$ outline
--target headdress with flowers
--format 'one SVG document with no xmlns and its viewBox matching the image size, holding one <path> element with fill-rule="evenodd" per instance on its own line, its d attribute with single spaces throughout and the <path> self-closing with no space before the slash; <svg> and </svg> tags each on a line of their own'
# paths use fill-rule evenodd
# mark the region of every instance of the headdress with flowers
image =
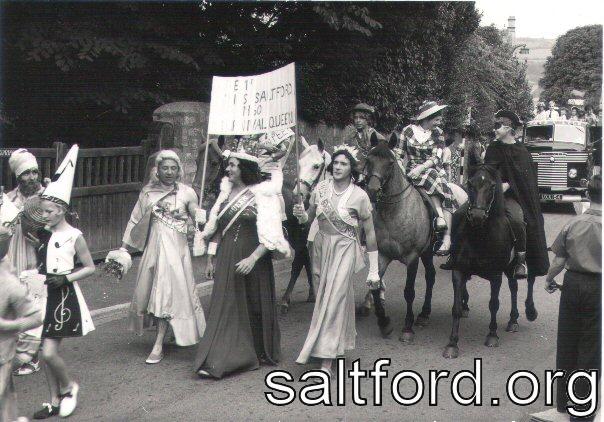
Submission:
<svg viewBox="0 0 604 422">
<path fill-rule="evenodd" d="M 355 160 L 358 160 L 358 154 L 359 150 L 355 147 L 344 144 L 333 147 L 334 148 L 334 152 L 332 156 L 336 156 L 338 152 L 345 151 L 349 153 Z"/>
</svg>

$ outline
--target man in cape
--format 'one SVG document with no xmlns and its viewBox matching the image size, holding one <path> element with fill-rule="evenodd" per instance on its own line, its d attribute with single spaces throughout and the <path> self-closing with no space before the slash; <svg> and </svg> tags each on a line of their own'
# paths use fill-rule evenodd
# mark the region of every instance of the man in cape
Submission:
<svg viewBox="0 0 604 422">
<path fill-rule="evenodd" d="M 484 162 L 495 167 L 499 170 L 502 180 L 505 202 L 506 214 L 509 218 L 516 241 L 515 246 L 517 262 L 514 275 L 518 278 L 531 278 L 547 274 L 549 267 L 549 260 L 544 229 L 544 222 L 540 205 L 536 170 L 531 155 L 523 144 L 515 139 L 516 132 L 522 128 L 522 124 L 516 114 L 509 110 L 499 110 L 495 115 L 495 130 L 496 138 L 488 147 L 485 154 Z"/>
</svg>

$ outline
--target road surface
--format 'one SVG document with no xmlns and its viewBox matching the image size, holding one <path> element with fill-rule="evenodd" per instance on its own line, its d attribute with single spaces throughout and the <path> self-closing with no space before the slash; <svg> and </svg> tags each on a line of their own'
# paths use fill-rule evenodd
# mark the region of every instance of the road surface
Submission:
<svg viewBox="0 0 604 422">
<path fill-rule="evenodd" d="M 244 420 L 277 421 L 331 420 L 346 421 L 380 420 L 385 421 L 523 421 L 529 413 L 545 410 L 543 385 L 537 401 L 529 406 L 515 406 L 506 396 L 506 379 L 517 370 L 531 370 L 544 383 L 544 370 L 553 367 L 555 360 L 556 328 L 559 293 L 551 295 L 543 290 L 543 278 L 538 279 L 535 288 L 535 303 L 540 315 L 535 322 L 529 323 L 524 316 L 525 282 L 519 282 L 520 331 L 516 333 L 504 332 L 510 308 L 507 284 L 502 285 L 499 318 L 500 348 L 488 348 L 483 345 L 489 321 L 488 303 L 489 285 L 475 276 L 468 284 L 471 314 L 461 322 L 460 358 L 448 361 L 440 355 L 450 332 L 452 295 L 451 274 L 438 268 L 429 327 L 417 328 L 414 344 L 404 345 L 398 339 L 404 316 L 403 282 L 406 268 L 395 262 L 387 272 L 387 310 L 397 326 L 389 339 L 380 337 L 374 316 L 357 320 L 357 348 L 347 355 L 347 368 L 358 358 L 362 369 L 371 369 L 374 361 L 380 358 L 391 358 L 388 378 L 383 381 L 383 405 L 371 406 L 374 397 L 373 380 L 362 379 L 360 395 L 368 400 L 368 406 L 357 406 L 352 403 L 352 381 L 346 381 L 346 406 L 335 405 L 337 387 L 331 386 L 332 405 L 305 406 L 298 399 L 286 406 L 274 406 L 265 399 L 265 375 L 276 369 L 289 371 L 295 379 L 314 365 L 302 366 L 295 364 L 310 322 L 313 305 L 305 302 L 308 286 L 304 277 L 298 281 L 289 314 L 280 317 L 283 362 L 277 367 L 265 367 L 218 381 L 198 379 L 193 372 L 194 347 L 183 348 L 167 345 L 165 358 L 159 365 L 145 365 L 145 360 L 152 346 L 154 334 L 151 330 L 138 338 L 127 331 L 123 319 L 102 325 L 86 337 L 64 341 L 63 352 L 72 373 L 80 383 L 80 404 L 72 419 L 78 421 L 240 421 Z M 450 389 L 452 375 L 462 370 L 473 370 L 475 358 L 482 358 L 482 406 L 462 406 L 453 400 Z M 419 403 L 412 406 L 400 405 L 392 398 L 390 385 L 395 374 L 404 370 L 415 370 L 422 378 L 426 389 Z M 45 374 L 41 371 L 31 376 L 16 378 L 21 413 L 30 416 L 48 397 Z M 547 238 L 550 245 L 562 226 L 573 214 L 571 208 L 550 207 L 545 214 Z M 437 405 L 429 406 L 429 370 L 450 370 L 451 376 L 438 382 Z M 421 307 L 424 292 L 423 269 L 419 268 L 415 308 L 416 316 Z M 415 383 L 407 378 L 400 383 L 399 390 L 403 397 L 412 397 L 416 391 Z M 357 302 L 361 300 L 365 290 L 362 273 L 354 280 Z M 461 395 L 472 396 L 473 389 L 468 379 L 460 382 Z M 515 387 L 520 396 L 528 396 L 528 381 L 522 379 Z M 130 289 L 116 296 L 129 297 L 132 283 L 114 284 L 114 288 Z M 283 292 L 287 280 L 285 274 L 277 280 L 279 294 Z M 309 383 L 296 381 L 290 385 L 298 392 Z M 209 296 L 202 299 L 204 309 L 208 309 Z M 498 406 L 492 406 L 492 398 L 499 398 Z M 436 266 L 443 262 L 443 258 L 437 258 Z"/>
</svg>

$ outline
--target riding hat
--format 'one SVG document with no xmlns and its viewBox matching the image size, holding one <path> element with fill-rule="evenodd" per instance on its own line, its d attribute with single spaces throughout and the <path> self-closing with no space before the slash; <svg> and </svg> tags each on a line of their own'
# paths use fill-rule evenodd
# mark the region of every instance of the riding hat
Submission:
<svg viewBox="0 0 604 422">
<path fill-rule="evenodd" d="M 412 118 L 413 120 L 420 121 L 425 119 L 439 112 L 449 106 L 445 105 L 439 105 L 434 101 L 424 101 L 420 107 L 416 116 Z"/>
<path fill-rule="evenodd" d="M 522 121 L 520 119 L 517 114 L 510 110 L 505 109 L 501 109 L 496 112 L 494 117 L 497 118 L 507 118 L 511 120 L 514 129 L 522 125 Z"/>
<path fill-rule="evenodd" d="M 359 103 L 352 109 L 352 113 L 357 112 L 361 112 L 366 113 L 372 116 L 375 112 L 375 108 L 365 103 Z"/>
</svg>

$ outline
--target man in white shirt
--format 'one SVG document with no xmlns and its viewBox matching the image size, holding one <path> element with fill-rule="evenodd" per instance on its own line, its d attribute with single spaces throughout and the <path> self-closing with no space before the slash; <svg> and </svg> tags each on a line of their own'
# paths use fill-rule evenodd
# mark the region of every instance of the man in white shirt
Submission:
<svg viewBox="0 0 604 422">
<path fill-rule="evenodd" d="M 557 110 L 556 112 L 556 105 L 554 101 L 550 101 L 549 104 L 549 108 L 547 112 L 547 118 L 550 119 L 557 119 L 559 118 L 559 114 Z"/>
</svg>

